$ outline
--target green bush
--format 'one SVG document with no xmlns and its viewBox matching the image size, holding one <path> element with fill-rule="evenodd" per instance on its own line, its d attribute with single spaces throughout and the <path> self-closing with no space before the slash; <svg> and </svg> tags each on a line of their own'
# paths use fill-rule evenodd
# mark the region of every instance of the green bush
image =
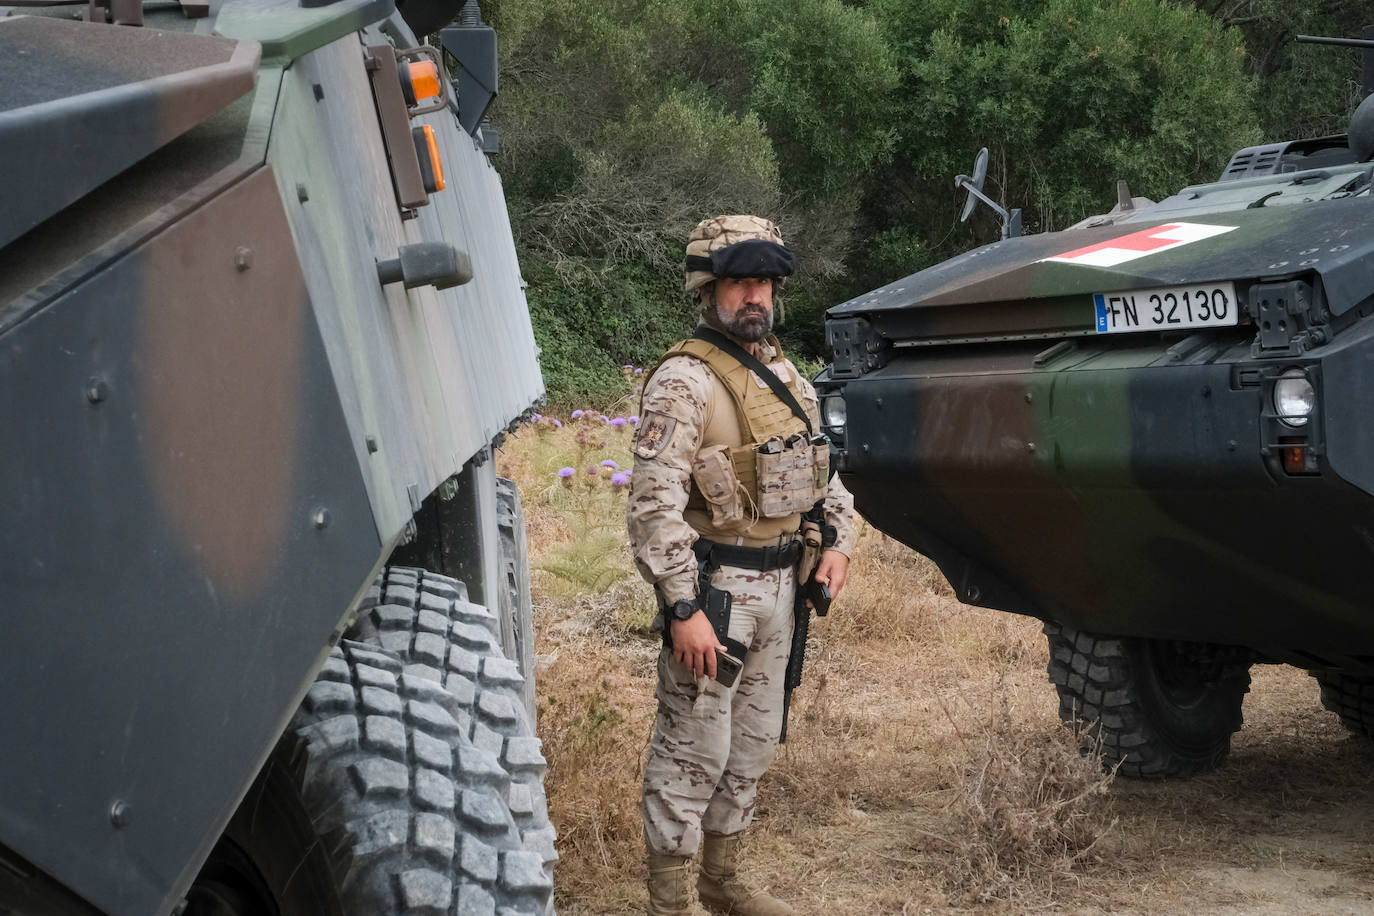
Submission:
<svg viewBox="0 0 1374 916">
<path fill-rule="evenodd" d="M 550 262 L 527 255 L 522 259 L 522 270 L 530 287 L 526 290 L 550 403 L 564 407 L 608 402 L 624 393 L 620 365 L 653 366 L 671 343 L 687 335 L 695 324 L 696 309 L 681 288 L 681 274 L 638 263 L 623 264 L 596 274 L 584 271 L 562 276 Z"/>
</svg>

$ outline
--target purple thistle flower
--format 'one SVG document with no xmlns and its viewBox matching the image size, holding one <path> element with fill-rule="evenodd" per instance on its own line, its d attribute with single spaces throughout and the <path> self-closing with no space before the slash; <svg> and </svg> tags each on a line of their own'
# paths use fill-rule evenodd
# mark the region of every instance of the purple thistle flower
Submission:
<svg viewBox="0 0 1374 916">
<path fill-rule="evenodd" d="M 559 478 L 566 479 L 571 477 L 576 473 L 574 467 L 566 466 L 557 471 L 557 475 Z"/>
<path fill-rule="evenodd" d="M 580 419 L 584 414 L 584 410 L 578 409 L 573 411 L 570 415 L 572 419 Z"/>
<path fill-rule="evenodd" d="M 635 368 L 633 374 L 636 375 L 640 375 L 644 372 L 642 368 Z"/>
<path fill-rule="evenodd" d="M 618 469 L 619 467 L 618 463 L 611 459 L 606 459 L 601 462 L 601 467 L 604 467 L 614 469 Z"/>
<path fill-rule="evenodd" d="M 590 476 L 595 476 L 599 474 L 600 468 L 597 466 L 588 466 L 586 473 Z"/>
<path fill-rule="evenodd" d="M 611 485 L 617 489 L 626 486 L 630 480 L 630 475 L 623 472 L 617 472 L 611 478 Z"/>
<path fill-rule="evenodd" d="M 627 421 L 624 417 L 617 417 L 609 421 L 611 426 L 618 428 L 622 428 L 626 425 Z"/>
<path fill-rule="evenodd" d="M 542 414 L 536 413 L 531 415 L 530 420 L 532 422 L 537 422 L 542 419 Z"/>
<path fill-rule="evenodd" d="M 555 428 L 562 428 L 563 425 L 560 420 L 554 418 L 552 422 Z"/>
<path fill-rule="evenodd" d="M 636 415 L 628 418 L 628 422 L 633 426 L 637 426 L 640 420 L 640 418 Z"/>
</svg>

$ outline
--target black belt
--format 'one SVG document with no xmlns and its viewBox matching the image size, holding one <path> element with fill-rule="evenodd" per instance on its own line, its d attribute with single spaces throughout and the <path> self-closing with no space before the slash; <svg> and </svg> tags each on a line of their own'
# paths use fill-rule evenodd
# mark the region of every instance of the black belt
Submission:
<svg viewBox="0 0 1374 916">
<path fill-rule="evenodd" d="M 761 547 L 751 547 L 721 544 L 700 538 L 693 544 L 693 551 L 699 561 L 713 568 L 728 566 L 763 571 L 779 569 L 796 565 L 801 559 L 802 545 L 801 541 L 793 541 L 786 544 Z"/>
</svg>

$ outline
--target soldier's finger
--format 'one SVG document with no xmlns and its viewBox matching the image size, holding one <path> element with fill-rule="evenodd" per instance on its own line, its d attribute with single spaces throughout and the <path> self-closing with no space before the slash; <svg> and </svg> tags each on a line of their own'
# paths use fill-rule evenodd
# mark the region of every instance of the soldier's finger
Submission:
<svg viewBox="0 0 1374 916">
<path fill-rule="evenodd" d="M 715 678 L 717 665 L 714 650 L 707 650 L 702 656 L 706 677 Z"/>
</svg>

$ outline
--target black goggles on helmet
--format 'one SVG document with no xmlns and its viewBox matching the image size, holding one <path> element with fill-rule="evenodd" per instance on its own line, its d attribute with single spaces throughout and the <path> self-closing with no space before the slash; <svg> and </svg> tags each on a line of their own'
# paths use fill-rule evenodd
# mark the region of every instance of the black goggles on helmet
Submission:
<svg viewBox="0 0 1374 916">
<path fill-rule="evenodd" d="M 685 267 L 689 271 L 707 271 L 719 278 L 786 277 L 794 273 L 796 268 L 796 257 L 789 249 L 777 243 L 761 239 L 747 239 L 710 252 L 709 257 L 688 254 Z"/>
</svg>

